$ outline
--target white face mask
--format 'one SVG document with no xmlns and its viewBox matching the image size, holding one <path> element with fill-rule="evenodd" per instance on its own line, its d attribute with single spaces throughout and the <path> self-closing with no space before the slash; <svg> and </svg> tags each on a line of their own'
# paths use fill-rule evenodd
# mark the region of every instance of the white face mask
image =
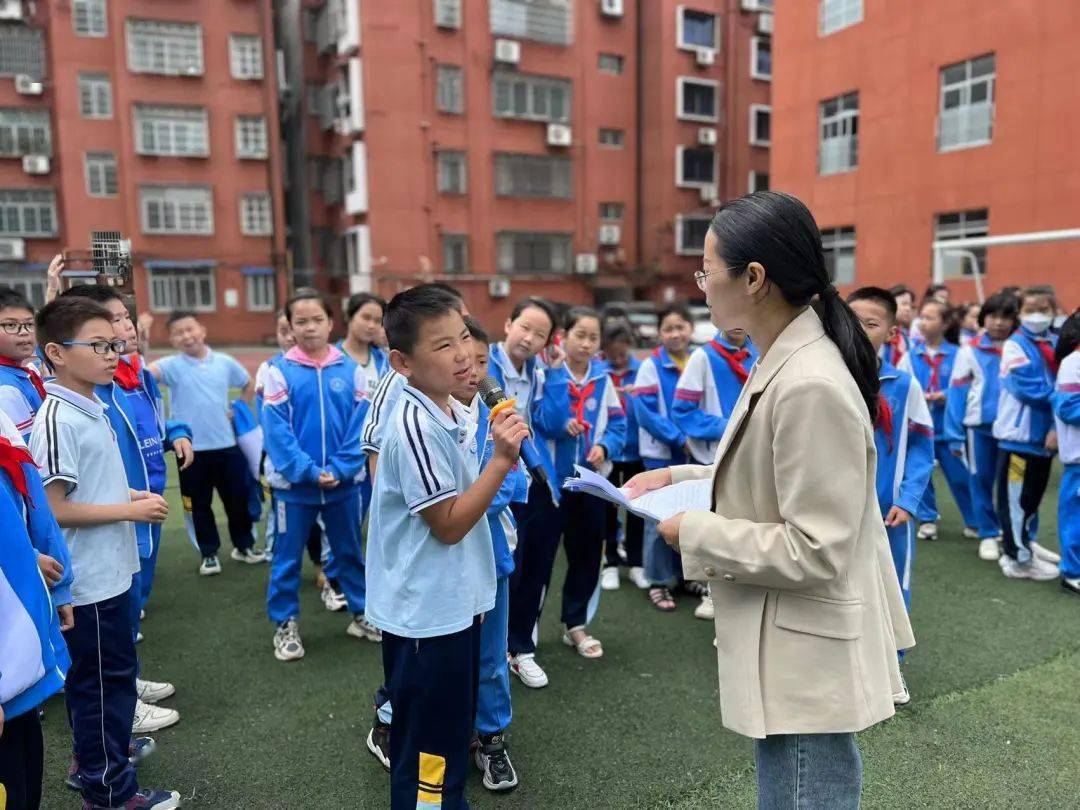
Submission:
<svg viewBox="0 0 1080 810">
<path fill-rule="evenodd" d="M 1053 319 L 1053 326 L 1055 330 L 1059 330 L 1063 327 L 1066 320 L 1067 320 L 1067 316 L 1063 315 L 1059 315 Z"/>
<path fill-rule="evenodd" d="M 1021 325 L 1029 331 L 1035 334 L 1042 334 L 1048 330 L 1053 320 L 1052 316 L 1042 313 L 1037 313 L 1024 316 L 1020 319 Z"/>
</svg>

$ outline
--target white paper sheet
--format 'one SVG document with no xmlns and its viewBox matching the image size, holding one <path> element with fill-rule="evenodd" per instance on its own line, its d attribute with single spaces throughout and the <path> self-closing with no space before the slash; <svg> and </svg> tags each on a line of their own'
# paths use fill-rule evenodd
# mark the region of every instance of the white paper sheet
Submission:
<svg viewBox="0 0 1080 810">
<path fill-rule="evenodd" d="M 633 500 L 629 499 L 625 491 L 616 487 L 604 477 L 589 469 L 574 465 L 579 477 L 567 479 L 562 486 L 565 490 L 586 493 L 618 505 L 639 516 L 659 522 L 682 512 L 693 510 L 707 510 L 711 507 L 712 483 L 710 479 L 691 480 L 668 486 L 645 494 Z"/>
</svg>

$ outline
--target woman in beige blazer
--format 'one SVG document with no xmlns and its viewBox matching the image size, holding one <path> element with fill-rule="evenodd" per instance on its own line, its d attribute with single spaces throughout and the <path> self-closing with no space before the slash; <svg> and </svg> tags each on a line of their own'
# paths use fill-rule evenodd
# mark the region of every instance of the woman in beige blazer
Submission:
<svg viewBox="0 0 1080 810">
<path fill-rule="evenodd" d="M 628 484 L 638 493 L 696 477 L 713 479 L 712 511 L 689 511 L 661 523 L 658 530 L 681 554 L 686 578 L 709 581 L 714 602 L 722 721 L 727 728 L 755 739 L 761 808 L 856 808 L 860 801 L 861 761 L 854 734 L 894 714 L 892 695 L 900 689 L 897 651 L 914 645 L 876 496 L 873 423 L 878 395 L 877 359 L 855 316 L 837 294 L 825 265 L 817 224 L 805 206 L 792 196 L 761 191 L 723 205 L 713 219 L 704 246 L 703 269 L 695 274 L 718 329 L 744 328 L 762 354 L 733 410 L 712 466 L 689 465 L 642 473 Z"/>
</svg>

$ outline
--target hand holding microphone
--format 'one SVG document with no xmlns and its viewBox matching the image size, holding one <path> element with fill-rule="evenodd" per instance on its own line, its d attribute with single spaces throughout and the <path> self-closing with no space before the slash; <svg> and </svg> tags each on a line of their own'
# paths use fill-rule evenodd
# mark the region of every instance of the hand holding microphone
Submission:
<svg viewBox="0 0 1080 810">
<path fill-rule="evenodd" d="M 491 410 L 490 420 L 494 420 L 500 412 L 513 409 L 516 401 L 507 398 L 497 379 L 491 376 L 487 376 L 480 381 L 478 388 L 481 397 Z M 530 437 L 527 435 L 528 429 L 525 425 L 526 434 L 520 442 L 520 458 L 533 478 L 547 484 L 548 477 Z"/>
</svg>

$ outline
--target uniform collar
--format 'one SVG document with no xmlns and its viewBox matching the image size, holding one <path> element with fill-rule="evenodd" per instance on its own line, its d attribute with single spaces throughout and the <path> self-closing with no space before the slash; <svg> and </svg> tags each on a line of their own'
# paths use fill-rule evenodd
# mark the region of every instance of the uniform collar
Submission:
<svg viewBox="0 0 1080 810">
<path fill-rule="evenodd" d="M 887 361 L 882 359 L 879 364 L 879 381 L 883 381 L 897 379 L 900 373 L 898 369 Z"/>
<path fill-rule="evenodd" d="M 292 347 L 285 355 L 285 359 L 301 365 L 317 369 L 324 368 L 341 360 L 344 355 L 342 351 L 332 344 L 328 346 L 329 351 L 326 356 L 321 360 L 315 360 L 308 355 L 298 346 Z"/>
<path fill-rule="evenodd" d="M 426 412 L 434 420 L 448 432 L 454 433 L 469 420 L 468 409 L 450 397 L 448 401 L 451 410 L 460 422 L 446 413 L 444 409 L 437 404 L 429 397 L 418 389 L 406 384 L 403 390 L 403 394 Z"/>
<path fill-rule="evenodd" d="M 93 398 L 88 398 L 55 382 L 46 382 L 45 387 L 48 394 L 60 399 L 91 417 L 96 419 L 102 416 L 107 406 L 95 394 Z"/>
<path fill-rule="evenodd" d="M 213 350 L 206 346 L 206 354 L 201 358 L 195 358 L 185 352 L 181 351 L 179 355 L 182 359 L 194 365 L 201 365 L 209 363 L 212 359 L 214 355 Z"/>
<path fill-rule="evenodd" d="M 530 380 L 530 361 L 525 361 L 520 373 L 514 366 L 507 353 L 503 342 L 498 342 L 494 347 L 492 355 L 502 370 L 505 378 L 509 379 L 526 381 Z"/>
</svg>

